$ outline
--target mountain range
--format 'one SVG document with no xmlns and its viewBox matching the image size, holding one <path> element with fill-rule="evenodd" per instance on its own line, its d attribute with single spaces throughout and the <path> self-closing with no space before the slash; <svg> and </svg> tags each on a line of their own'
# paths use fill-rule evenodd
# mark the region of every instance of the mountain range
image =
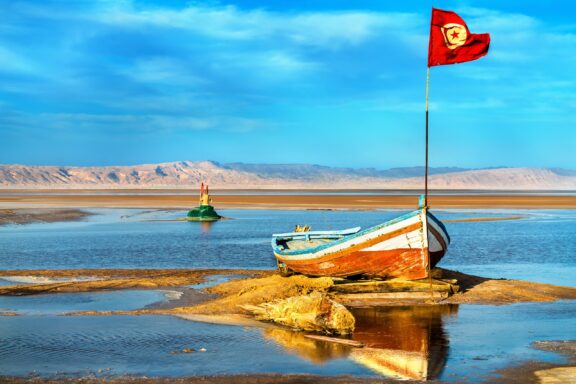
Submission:
<svg viewBox="0 0 576 384">
<path fill-rule="evenodd" d="M 125 166 L 106 166 L 96 167 L 0 165 L 0 188 L 7 189 L 13 188 L 98 189 L 169 188 L 197 188 L 202 181 L 208 183 L 212 188 L 225 189 L 422 189 L 423 183 L 424 167 L 393 168 L 384 170 L 369 168 L 341 168 L 307 164 L 273 164 L 219 163 L 211 161 L 180 161 L 166 163 Z M 429 168 L 430 179 L 429 184 L 431 189 L 518 190 L 576 190 L 576 170 L 554 168 L 500 168 L 471 169 L 452 167 Z"/>
</svg>

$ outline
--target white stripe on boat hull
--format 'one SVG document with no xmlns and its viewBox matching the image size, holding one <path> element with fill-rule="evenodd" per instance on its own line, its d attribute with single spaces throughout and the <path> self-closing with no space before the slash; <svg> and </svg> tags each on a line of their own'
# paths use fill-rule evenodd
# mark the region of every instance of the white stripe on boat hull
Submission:
<svg viewBox="0 0 576 384">
<path fill-rule="evenodd" d="M 353 237 L 349 240 L 321 250 L 316 252 L 293 255 L 281 255 L 281 257 L 293 260 L 303 260 L 319 258 L 326 255 L 344 250 L 359 244 L 364 243 L 376 238 L 419 222 L 422 215 L 415 215 L 405 220 L 376 230 L 357 237 Z"/>
<path fill-rule="evenodd" d="M 363 251 L 373 251 L 388 250 L 400 248 L 422 248 L 421 230 L 415 230 L 411 232 L 406 234 L 400 235 L 391 239 L 381 242 L 367 248 L 360 250 Z"/>
</svg>

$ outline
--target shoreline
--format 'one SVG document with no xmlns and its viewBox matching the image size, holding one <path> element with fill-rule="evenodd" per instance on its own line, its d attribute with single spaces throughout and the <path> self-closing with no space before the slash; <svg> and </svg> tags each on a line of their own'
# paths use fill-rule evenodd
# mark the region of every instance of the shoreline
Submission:
<svg viewBox="0 0 576 384">
<path fill-rule="evenodd" d="M 341 194 L 322 195 L 316 194 L 282 194 L 268 195 L 246 194 L 231 194 L 229 195 L 213 195 L 213 204 L 216 209 L 262 209 L 279 210 L 286 209 L 309 210 L 363 210 L 386 209 L 414 209 L 418 207 L 418 195 L 377 195 Z M 62 194 L 54 191 L 50 193 L 43 192 L 32 194 L 22 193 L 0 194 L 0 209 L 30 209 L 63 208 L 75 209 L 88 208 L 140 208 L 169 209 L 189 209 L 197 205 L 197 197 L 192 195 L 158 194 Z M 500 194 L 479 194 L 439 195 L 430 195 L 428 204 L 435 209 L 576 209 L 576 195 Z"/>
<path fill-rule="evenodd" d="M 0 277 L 28 277 L 57 279 L 48 283 L 30 284 L 16 284 L 0 287 L 0 296 L 25 296 L 30 295 L 104 291 L 128 289 L 152 289 L 171 288 L 204 282 L 209 277 L 215 275 L 233 275 L 244 276 L 236 280 L 249 284 L 257 282 L 256 286 L 262 286 L 261 278 L 272 288 L 284 286 L 291 278 L 274 279 L 275 271 L 271 270 L 239 269 L 57 269 L 53 270 L 0 270 Z M 436 268 L 443 278 L 457 280 L 460 291 L 434 304 L 466 304 L 501 305 L 525 302 L 551 302 L 561 300 L 576 300 L 576 288 L 521 280 L 488 278 L 440 268 Z M 305 280 L 294 284 L 298 286 L 309 283 L 312 288 L 325 277 L 308 278 L 303 275 L 295 275 L 300 277 L 296 280 Z M 372 305 L 404 305 L 405 303 L 396 299 L 392 299 L 387 302 Z M 164 311 L 130 311 L 144 313 L 163 312 Z M 416 300 L 413 304 L 420 304 Z M 268 295 L 273 291 L 268 290 Z"/>
</svg>

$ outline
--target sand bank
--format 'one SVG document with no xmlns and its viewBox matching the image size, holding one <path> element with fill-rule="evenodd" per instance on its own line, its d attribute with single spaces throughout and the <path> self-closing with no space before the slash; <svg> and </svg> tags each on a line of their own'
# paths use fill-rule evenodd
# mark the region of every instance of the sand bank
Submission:
<svg viewBox="0 0 576 384">
<path fill-rule="evenodd" d="M 262 195 L 237 194 L 239 195 L 213 195 L 213 205 L 218 209 L 324 209 L 380 209 L 393 208 L 412 209 L 417 207 L 417 196 L 396 195 Z M 197 203 L 196 196 L 161 194 L 122 195 L 114 194 L 62 194 L 46 193 L 30 194 L 14 192 L 8 195 L 0 195 L 0 208 L 10 209 L 21 208 L 146 208 L 169 209 L 188 209 Z M 453 208 L 499 208 L 522 209 L 576 209 L 576 196 L 564 195 L 464 194 L 462 195 L 439 195 L 430 197 L 430 205 L 436 209 Z"/>
<path fill-rule="evenodd" d="M 314 291 L 329 292 L 332 282 L 330 278 L 311 278 L 300 275 L 283 278 L 271 271 L 255 270 L 220 269 L 192 270 L 170 269 L 149 270 L 119 269 L 87 270 L 30 270 L 0 271 L 0 276 L 29 276 L 49 278 L 93 278 L 97 280 L 77 281 L 67 281 L 44 284 L 33 284 L 6 286 L 0 287 L 0 295 L 30 295 L 47 293 L 80 292 L 120 289 L 176 287 L 200 283 L 212 275 L 249 275 L 253 277 L 237 279 L 205 289 L 208 293 L 217 295 L 218 299 L 193 307 L 184 307 L 157 310 L 173 313 L 220 314 L 227 313 L 238 313 L 238 305 L 256 305 L 269 301 L 299 295 L 309 294 Z M 523 302 L 546 302 L 559 300 L 576 299 L 576 288 L 516 280 L 486 278 L 438 268 L 445 279 L 457 279 L 460 291 L 441 303 L 464 304 L 492 304 L 499 305 Z M 387 304 L 394 304 L 394 300 Z M 149 310 L 151 314 L 156 310 Z"/>
<path fill-rule="evenodd" d="M 0 209 L 0 225 L 15 224 L 44 223 L 64 221 L 75 221 L 80 220 L 93 214 L 77 209 L 53 209 Z"/>
<path fill-rule="evenodd" d="M 142 289 L 165 288 L 203 283 L 207 277 L 216 274 L 221 275 L 231 274 L 244 275 L 260 275 L 272 273 L 263 271 L 249 270 L 216 270 L 212 269 L 200 270 L 172 269 L 80 269 L 76 270 L 24 270 L 0 271 L 0 276 L 15 276 L 52 279 L 61 281 L 38 284 L 23 284 L 0 287 L 0 295 L 20 296 L 51 293 L 84 292 L 125 289 Z"/>
</svg>

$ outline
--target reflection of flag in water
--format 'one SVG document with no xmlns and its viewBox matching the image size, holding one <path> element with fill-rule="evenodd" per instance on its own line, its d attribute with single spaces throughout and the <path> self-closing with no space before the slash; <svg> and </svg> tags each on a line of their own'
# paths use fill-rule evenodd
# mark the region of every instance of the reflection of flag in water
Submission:
<svg viewBox="0 0 576 384">
<path fill-rule="evenodd" d="M 471 34 L 466 24 L 460 16 L 453 12 L 433 8 L 431 22 L 428 59 L 428 67 L 434 66 L 460 63 L 475 60 L 487 54 L 490 42 L 490 36 L 488 33 L 478 34 Z"/>
</svg>

